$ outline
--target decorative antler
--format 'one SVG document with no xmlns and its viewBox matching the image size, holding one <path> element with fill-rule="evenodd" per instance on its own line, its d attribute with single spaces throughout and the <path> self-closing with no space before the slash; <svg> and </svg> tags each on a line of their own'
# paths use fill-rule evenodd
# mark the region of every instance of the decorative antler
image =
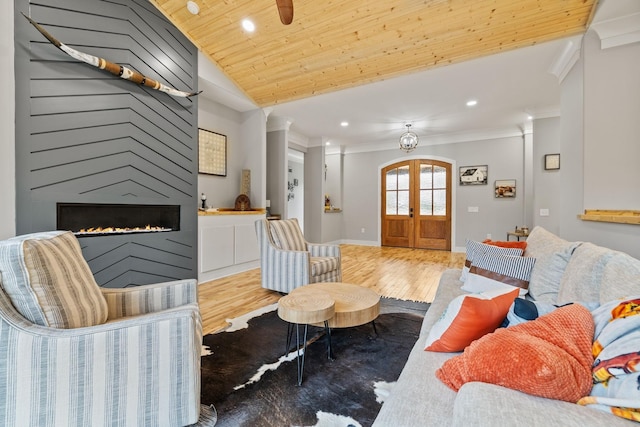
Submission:
<svg viewBox="0 0 640 427">
<path fill-rule="evenodd" d="M 202 92 L 190 92 L 180 91 L 143 75 L 124 66 L 110 62 L 102 58 L 87 54 L 74 49 L 59 41 L 32 19 L 21 12 L 26 19 L 49 41 L 58 48 L 70 56 L 75 59 L 93 66 L 107 71 L 119 77 L 150 88 L 164 92 L 177 97 L 189 97 L 197 95 Z"/>
<path fill-rule="evenodd" d="M 276 2 L 281 22 L 285 25 L 291 24 L 293 17 L 293 0 L 276 0 Z"/>
</svg>

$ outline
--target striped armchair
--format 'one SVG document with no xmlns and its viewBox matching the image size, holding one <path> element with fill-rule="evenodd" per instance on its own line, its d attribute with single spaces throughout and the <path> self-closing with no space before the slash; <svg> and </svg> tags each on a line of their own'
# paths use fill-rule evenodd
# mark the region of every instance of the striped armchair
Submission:
<svg viewBox="0 0 640 427">
<path fill-rule="evenodd" d="M 0 426 L 159 426 L 212 425 L 216 422 L 214 410 L 200 405 L 200 362 L 202 335 L 201 319 L 197 302 L 197 284 L 193 279 L 122 289 L 100 288 L 95 282 L 74 235 L 69 232 L 47 232 L 15 237 L 0 243 Z"/>
<path fill-rule="evenodd" d="M 259 220 L 255 223 L 261 258 L 261 275 L 262 287 L 286 293 L 306 284 L 320 282 L 338 282 L 342 281 L 340 247 L 336 245 L 315 244 L 309 243 L 305 240 L 295 217 L 294 219 L 270 221 L 265 219 Z"/>
</svg>

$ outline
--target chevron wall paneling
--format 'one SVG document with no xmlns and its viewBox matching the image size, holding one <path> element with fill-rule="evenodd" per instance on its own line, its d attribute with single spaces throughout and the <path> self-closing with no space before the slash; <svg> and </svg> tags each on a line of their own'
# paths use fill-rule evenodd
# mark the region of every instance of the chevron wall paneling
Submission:
<svg viewBox="0 0 640 427">
<path fill-rule="evenodd" d="M 19 234 L 56 229 L 56 203 L 180 205 L 180 230 L 167 232 L 79 237 L 84 254 L 100 286 L 121 287 L 197 276 L 197 97 L 181 98 L 139 85 L 73 59 L 45 39 L 19 12 L 25 13 L 63 43 L 77 50 L 120 64 L 181 91 L 197 91 L 197 49 L 146 0 L 15 0 L 17 228 Z"/>
</svg>

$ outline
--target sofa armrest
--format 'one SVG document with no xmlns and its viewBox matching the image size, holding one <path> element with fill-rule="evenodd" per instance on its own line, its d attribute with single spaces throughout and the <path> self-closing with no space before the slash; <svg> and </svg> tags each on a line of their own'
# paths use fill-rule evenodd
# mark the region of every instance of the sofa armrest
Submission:
<svg viewBox="0 0 640 427">
<path fill-rule="evenodd" d="M 197 303 L 197 281 L 194 279 L 181 280 L 140 286 L 135 287 L 114 289 L 110 288 L 100 288 L 108 306 L 108 320 L 116 319 L 150 313 L 157 312 L 163 310 L 188 304 Z"/>
<path fill-rule="evenodd" d="M 22 317 L 13 307 L 5 294 L 0 291 L 0 357 L 3 361 L 3 374 L 0 379 L 0 395 L 4 396 L 0 411 L 0 420 L 12 414 L 17 425 L 32 423 L 35 415 L 40 425 L 54 425 L 61 421 L 60 416 L 68 413 L 71 404 L 90 409 L 77 411 L 72 423 L 79 425 L 91 425 L 97 420 L 112 420 L 117 416 L 120 423 L 128 425 L 142 424 L 162 426 L 191 424 L 197 422 L 200 409 L 200 362 L 202 331 L 199 311 L 196 303 L 159 312 L 105 323 L 97 326 L 69 329 L 59 329 L 34 325 Z M 154 402 L 149 405 L 138 406 L 138 402 Z M 45 399 L 47 411 L 42 410 Z"/>
<path fill-rule="evenodd" d="M 466 427 L 471 425 L 475 427 L 488 427 L 514 425 L 522 426 L 567 427 L 589 427 L 593 426 L 622 427 L 638 426 L 635 422 L 628 420 L 590 408 L 567 402 L 534 396 L 496 385 L 478 382 L 471 382 L 463 385 L 458 392 L 454 405 L 452 426 Z"/>
<path fill-rule="evenodd" d="M 307 243 L 307 247 L 312 257 L 336 257 L 340 258 L 341 254 L 339 245 L 331 245 L 321 244 Z"/>
</svg>

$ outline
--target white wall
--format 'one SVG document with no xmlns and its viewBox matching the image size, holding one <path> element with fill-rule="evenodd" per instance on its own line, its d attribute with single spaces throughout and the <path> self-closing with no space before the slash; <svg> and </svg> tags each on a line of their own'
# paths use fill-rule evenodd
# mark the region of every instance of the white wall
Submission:
<svg viewBox="0 0 640 427">
<path fill-rule="evenodd" d="M 532 210 L 532 226 L 541 226 L 555 234 L 560 234 L 560 221 L 562 197 L 560 189 L 564 184 L 560 177 L 564 167 L 563 161 L 566 157 L 561 154 L 561 170 L 544 170 L 544 155 L 549 154 L 561 153 L 561 121 L 559 117 L 534 120 L 533 125 L 533 151 L 532 162 L 534 186 Z M 540 216 L 540 209 L 545 209 L 549 211 L 549 216 Z"/>
<path fill-rule="evenodd" d="M 15 196 L 15 95 L 14 72 L 14 6 L 13 1 L 2 1 L 0 5 L 0 61 L 2 65 L 0 69 L 0 83 L 2 87 L 4 100 L 0 105 L 0 153 L 0 181 L 1 185 L 0 204 L 0 239 L 14 236 L 16 231 Z"/>
<path fill-rule="evenodd" d="M 483 240 L 490 233 L 494 240 L 505 240 L 507 232 L 518 226 L 524 225 L 524 208 L 526 193 L 523 183 L 524 141 L 521 136 L 470 142 L 420 147 L 411 153 L 412 158 L 434 158 L 447 160 L 453 164 L 453 184 L 455 188 L 453 227 L 455 232 L 455 239 L 452 243 L 452 249 L 464 247 L 465 239 Z M 344 191 L 343 195 L 344 213 L 344 239 L 351 241 L 379 242 L 379 231 L 380 213 L 379 166 L 408 157 L 399 150 L 387 150 L 364 153 L 346 153 L 344 159 Z M 458 186 L 458 167 L 472 165 L 488 165 L 488 184 L 476 186 Z M 494 195 L 494 181 L 515 178 L 517 190 L 515 199 L 497 199 Z M 468 207 L 478 207 L 478 213 L 468 213 Z"/>
<path fill-rule="evenodd" d="M 207 206 L 219 208 L 230 208 L 234 207 L 236 197 L 240 194 L 242 173 L 243 169 L 249 169 L 251 173 L 251 189 L 249 195 L 252 208 L 264 208 L 265 192 L 265 178 L 264 174 L 265 164 L 266 119 L 262 110 L 256 110 L 244 113 L 240 113 L 206 98 L 199 99 L 198 122 L 198 127 L 211 131 L 222 134 L 227 136 L 227 177 L 199 174 L 198 179 L 198 194 L 205 192 L 207 199 Z"/>
<path fill-rule="evenodd" d="M 640 108 L 638 97 L 640 90 L 640 42 L 601 50 L 598 37 L 589 31 L 584 39 L 584 45 L 581 58 L 562 83 L 561 109 L 562 119 L 561 130 L 562 158 L 559 190 L 562 202 L 560 224 L 560 235 L 566 239 L 588 241 L 628 253 L 640 259 L 640 226 L 582 221 L 576 217 L 586 209 L 640 209 L 640 190 L 637 183 L 640 178 L 640 171 L 637 166 L 640 157 L 638 143 Z"/>
</svg>

